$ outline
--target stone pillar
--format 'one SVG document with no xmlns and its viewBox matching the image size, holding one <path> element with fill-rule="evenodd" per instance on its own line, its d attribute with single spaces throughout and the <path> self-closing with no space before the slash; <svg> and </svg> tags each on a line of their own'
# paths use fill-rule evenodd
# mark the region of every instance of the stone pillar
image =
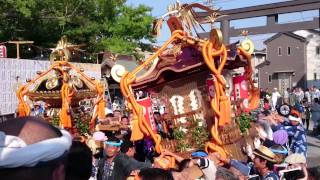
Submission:
<svg viewBox="0 0 320 180">
<path fill-rule="evenodd" d="M 223 37 L 223 43 L 225 44 L 229 44 L 229 27 L 230 23 L 229 25 L 229 20 L 224 20 L 222 21 L 221 22 L 221 29 Z"/>
</svg>

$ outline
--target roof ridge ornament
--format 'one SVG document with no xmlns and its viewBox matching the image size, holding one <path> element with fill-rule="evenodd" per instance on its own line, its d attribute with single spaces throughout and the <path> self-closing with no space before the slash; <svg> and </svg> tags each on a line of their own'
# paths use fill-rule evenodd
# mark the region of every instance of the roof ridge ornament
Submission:
<svg viewBox="0 0 320 180">
<path fill-rule="evenodd" d="M 66 36 L 62 36 L 60 40 L 58 42 L 56 46 L 56 48 L 52 49 L 52 53 L 50 55 L 50 60 L 51 64 L 55 61 L 64 61 L 68 62 L 70 60 L 71 56 L 71 51 L 78 50 L 82 51 L 78 48 L 84 46 L 83 44 L 79 45 L 75 45 L 68 42 L 68 38 Z"/>
</svg>

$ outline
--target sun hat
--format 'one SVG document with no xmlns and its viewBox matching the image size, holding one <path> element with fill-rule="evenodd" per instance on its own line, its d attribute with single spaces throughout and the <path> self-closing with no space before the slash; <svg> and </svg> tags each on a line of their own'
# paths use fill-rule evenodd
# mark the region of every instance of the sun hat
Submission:
<svg viewBox="0 0 320 180">
<path fill-rule="evenodd" d="M 301 163 L 305 164 L 306 163 L 306 159 L 304 155 L 302 154 L 295 153 L 293 154 L 292 154 L 288 156 L 285 158 L 285 162 L 289 164 L 296 164 Z"/>
<path fill-rule="evenodd" d="M 276 162 L 275 158 L 275 154 L 268 148 L 262 145 L 260 145 L 259 148 L 255 149 L 253 152 L 253 154 L 262 158 L 266 160 L 274 163 Z"/>
</svg>

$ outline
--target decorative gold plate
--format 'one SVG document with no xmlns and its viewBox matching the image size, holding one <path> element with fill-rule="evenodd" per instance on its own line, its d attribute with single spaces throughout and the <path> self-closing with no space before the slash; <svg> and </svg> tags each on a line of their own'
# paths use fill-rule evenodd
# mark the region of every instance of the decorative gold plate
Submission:
<svg viewBox="0 0 320 180">
<path fill-rule="evenodd" d="M 248 38 L 246 38 L 241 42 L 241 46 L 244 50 L 250 54 L 252 54 L 254 51 L 254 45 L 252 41 Z"/>
<path fill-rule="evenodd" d="M 56 77 L 51 77 L 53 78 L 49 78 L 46 83 L 46 87 L 48 90 L 52 90 L 54 88 L 58 86 L 59 82 L 58 83 L 58 78 Z"/>
<path fill-rule="evenodd" d="M 72 80 L 72 82 L 76 87 L 80 89 L 83 88 L 83 83 L 81 79 L 79 77 L 76 76 L 72 77 L 71 82 Z"/>
</svg>

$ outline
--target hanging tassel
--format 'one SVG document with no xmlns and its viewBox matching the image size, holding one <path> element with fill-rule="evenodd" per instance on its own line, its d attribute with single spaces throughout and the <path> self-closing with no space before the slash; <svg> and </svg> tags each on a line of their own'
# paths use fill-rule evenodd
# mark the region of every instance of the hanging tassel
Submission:
<svg viewBox="0 0 320 180">
<path fill-rule="evenodd" d="M 100 100 L 100 102 L 98 104 L 98 118 L 100 119 L 104 119 L 105 117 L 105 101 L 104 100 Z"/>
<path fill-rule="evenodd" d="M 61 89 L 62 106 L 60 114 L 60 127 L 66 128 L 70 128 L 72 127 L 71 118 L 69 112 L 69 104 L 67 98 L 69 97 L 67 97 L 69 93 L 68 84 L 63 84 L 63 85 Z"/>
<path fill-rule="evenodd" d="M 24 107 L 22 103 L 19 103 L 18 106 L 18 117 L 23 117 L 27 116 L 27 114 Z"/>
<path fill-rule="evenodd" d="M 130 140 L 133 141 L 135 141 L 143 139 L 144 136 L 142 132 L 139 127 L 138 120 L 135 116 L 132 120 L 132 129 L 131 127 L 132 132 Z"/>
<path fill-rule="evenodd" d="M 250 90 L 249 105 L 249 109 L 251 110 L 255 109 L 259 107 L 260 99 L 260 92 L 258 88 L 252 88 L 254 89 Z"/>
<path fill-rule="evenodd" d="M 220 97 L 220 111 L 219 126 L 225 126 L 225 125 L 230 123 L 231 121 L 231 103 L 229 97 L 225 95 L 224 95 Z"/>
</svg>

